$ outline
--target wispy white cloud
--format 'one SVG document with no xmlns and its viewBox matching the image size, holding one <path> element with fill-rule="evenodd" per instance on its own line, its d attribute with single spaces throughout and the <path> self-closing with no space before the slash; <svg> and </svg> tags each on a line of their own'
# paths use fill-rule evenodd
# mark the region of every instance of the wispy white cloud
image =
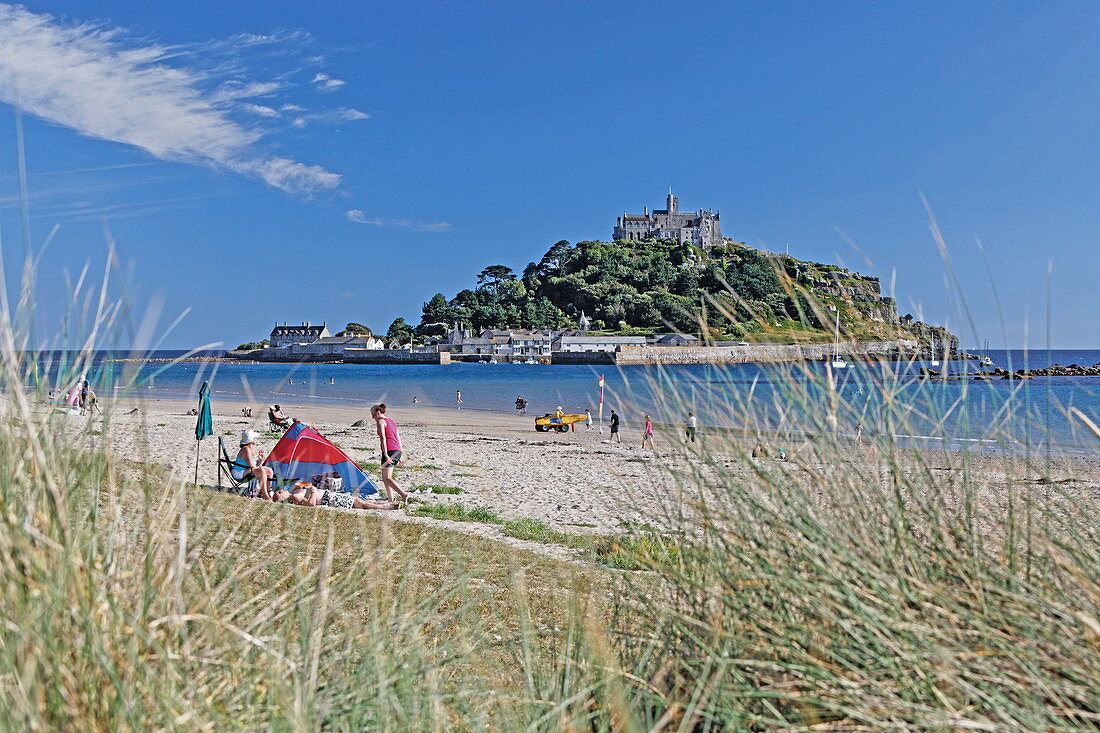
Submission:
<svg viewBox="0 0 1100 733">
<path fill-rule="evenodd" d="M 437 222 L 427 222 L 402 219 L 385 219 L 378 217 L 368 217 L 363 210 L 352 209 L 345 212 L 345 217 L 355 223 L 381 227 L 391 227 L 406 228 L 424 232 L 444 232 L 450 230 L 450 223 L 445 221 Z"/>
<path fill-rule="evenodd" d="M 292 125 L 297 128 L 304 128 L 311 122 L 327 125 L 334 125 L 348 122 L 365 120 L 371 118 L 369 114 L 353 108 L 336 108 L 338 109 L 323 110 L 315 112 L 309 112 L 299 115 L 292 121 Z"/>
<path fill-rule="evenodd" d="M 311 81 L 320 91 L 333 91 L 345 85 L 347 81 L 331 77 L 325 73 L 319 71 Z"/>
<path fill-rule="evenodd" d="M 282 191 L 303 194 L 335 189 L 342 177 L 321 167 L 285 158 L 264 156 L 257 148 L 264 131 L 234 119 L 241 101 L 273 94 L 283 88 L 283 83 L 216 79 L 207 71 L 181 63 L 175 48 L 131 40 L 122 29 L 93 24 L 69 24 L 49 15 L 33 13 L 19 6 L 0 3 L 0 101 L 14 104 L 18 84 L 19 104 L 27 113 L 74 130 L 85 136 L 132 145 L 159 159 L 210 166 L 254 177 Z M 344 82 L 326 77 L 313 83 L 321 89 L 336 89 Z M 242 39 L 242 43 L 261 43 L 261 37 Z"/>
<path fill-rule="evenodd" d="M 276 118 L 281 117 L 281 113 L 277 110 L 271 107 L 263 105 L 259 105 L 252 103 L 245 103 L 241 106 L 244 110 L 263 117 L 270 118 Z"/>
</svg>

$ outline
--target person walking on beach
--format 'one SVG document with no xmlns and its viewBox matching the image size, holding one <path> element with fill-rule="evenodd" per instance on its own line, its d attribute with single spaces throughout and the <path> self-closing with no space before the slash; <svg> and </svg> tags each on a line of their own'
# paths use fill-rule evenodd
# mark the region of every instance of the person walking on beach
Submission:
<svg viewBox="0 0 1100 733">
<path fill-rule="evenodd" d="M 380 446 L 380 462 L 382 479 L 390 501 L 394 501 L 394 491 L 407 502 L 408 494 L 401 489 L 393 478 L 393 469 L 401 463 L 403 457 L 398 429 L 394 421 L 385 415 L 387 407 L 384 403 L 374 405 L 371 409 L 371 416 L 376 422 Z"/>
<path fill-rule="evenodd" d="M 461 409 L 462 401 L 462 395 L 461 390 L 456 390 L 456 402 L 458 409 Z"/>
<path fill-rule="evenodd" d="M 621 443 L 621 438 L 619 434 L 620 419 L 617 413 L 612 409 L 610 419 L 610 442 Z"/>
<path fill-rule="evenodd" d="M 864 441 L 863 440 L 863 427 L 861 423 L 858 423 L 856 429 L 856 440 L 857 444 L 862 445 Z"/>
<path fill-rule="evenodd" d="M 689 412 L 685 421 L 686 437 L 692 443 L 696 443 L 697 419 L 693 412 Z"/>
<path fill-rule="evenodd" d="M 591 414 L 590 409 L 586 408 L 585 411 L 586 418 L 585 419 L 586 430 L 590 431 L 593 427 L 593 419 Z"/>
<path fill-rule="evenodd" d="M 653 437 L 653 425 L 650 417 L 647 413 L 644 417 L 645 419 L 645 423 L 641 445 L 643 449 L 648 447 L 647 444 L 651 442 Z"/>
</svg>

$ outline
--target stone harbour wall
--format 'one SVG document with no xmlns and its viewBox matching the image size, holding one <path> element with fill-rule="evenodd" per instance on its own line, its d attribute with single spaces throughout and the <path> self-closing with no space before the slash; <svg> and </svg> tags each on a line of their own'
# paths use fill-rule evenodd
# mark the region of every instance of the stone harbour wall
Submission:
<svg viewBox="0 0 1100 733">
<path fill-rule="evenodd" d="M 451 363 L 451 355 L 447 352 L 425 351 L 414 351 L 407 349 L 383 349 L 379 350 L 363 349 L 345 349 L 343 356 L 344 363 L 370 364 L 416 364 L 435 365 Z"/>
<path fill-rule="evenodd" d="M 552 357 L 553 364 L 678 364 L 821 361 L 832 359 L 834 345 L 826 344 L 751 344 L 744 346 L 693 347 L 625 346 L 613 353 L 571 353 L 555 352 Z M 842 356 L 850 359 L 877 358 L 894 359 L 914 356 L 917 343 L 910 341 L 885 341 L 881 342 L 842 342 L 838 348 Z"/>
</svg>

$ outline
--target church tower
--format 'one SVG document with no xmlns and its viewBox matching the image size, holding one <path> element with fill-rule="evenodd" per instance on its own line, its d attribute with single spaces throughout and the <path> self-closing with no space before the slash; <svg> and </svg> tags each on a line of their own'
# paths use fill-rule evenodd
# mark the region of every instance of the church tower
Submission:
<svg viewBox="0 0 1100 733">
<path fill-rule="evenodd" d="M 668 195 L 666 199 L 666 210 L 668 214 L 674 214 L 679 213 L 678 206 L 678 197 L 674 196 L 670 187 Z"/>
</svg>

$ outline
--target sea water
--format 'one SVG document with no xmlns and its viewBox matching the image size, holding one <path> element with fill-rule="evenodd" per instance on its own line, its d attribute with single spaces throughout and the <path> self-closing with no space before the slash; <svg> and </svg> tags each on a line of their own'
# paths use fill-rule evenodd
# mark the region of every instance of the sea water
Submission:
<svg viewBox="0 0 1100 733">
<path fill-rule="evenodd" d="M 532 417 L 562 408 L 566 413 L 599 412 L 600 376 L 605 378 L 603 416 L 617 409 L 625 429 L 639 425 L 647 412 L 657 423 L 682 424 L 688 411 L 696 413 L 701 426 L 743 427 L 747 419 L 762 427 L 786 433 L 812 434 L 829 430 L 851 435 L 861 424 L 865 434 L 884 433 L 913 444 L 958 444 L 1025 449 L 1055 446 L 1059 449 L 1093 454 L 1097 441 L 1072 414 L 1073 407 L 1100 423 L 1100 378 L 1037 378 L 1030 380 L 951 381 L 918 379 L 919 370 L 930 362 L 852 363 L 847 369 L 833 369 L 828 363 L 637 366 L 616 367 L 471 363 L 443 365 L 395 365 L 118 361 L 125 353 L 96 354 L 87 375 L 104 404 L 113 396 L 146 395 L 153 398 L 195 398 L 202 381 L 210 381 L 213 402 L 230 401 L 262 411 L 272 404 L 343 404 L 364 409 L 379 401 L 400 407 L 418 404 L 456 409 L 481 410 L 513 412 L 516 397 L 527 399 Z M 1014 351 L 989 351 L 995 364 L 1011 369 L 1044 367 L 1053 364 L 1090 366 L 1100 362 L 1100 350 Z M 43 359 L 33 378 L 64 391 L 74 377 L 63 366 L 63 355 L 52 354 Z M 955 361 L 932 367 L 947 372 L 977 371 L 977 362 Z M 173 359 L 183 352 L 153 352 L 150 359 Z"/>
</svg>

